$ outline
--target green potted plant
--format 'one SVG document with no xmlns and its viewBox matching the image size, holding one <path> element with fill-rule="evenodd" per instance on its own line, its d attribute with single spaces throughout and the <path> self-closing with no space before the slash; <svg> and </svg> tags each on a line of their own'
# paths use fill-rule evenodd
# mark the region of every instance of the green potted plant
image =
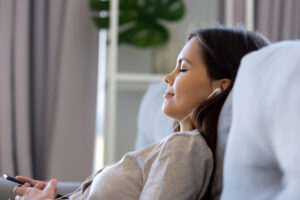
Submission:
<svg viewBox="0 0 300 200">
<path fill-rule="evenodd" d="M 119 5 L 119 44 L 124 43 L 142 48 L 152 47 L 164 44 L 169 40 L 169 34 L 167 28 L 163 25 L 164 21 L 175 21 L 180 19 L 184 16 L 185 10 L 185 6 L 183 0 L 120 0 Z M 109 14 L 110 0 L 89 0 L 91 10 L 97 12 L 97 15 L 92 18 L 96 26 L 100 29 L 105 29 L 109 28 Z M 99 13 L 107 13 L 104 15 L 99 14 Z"/>
</svg>

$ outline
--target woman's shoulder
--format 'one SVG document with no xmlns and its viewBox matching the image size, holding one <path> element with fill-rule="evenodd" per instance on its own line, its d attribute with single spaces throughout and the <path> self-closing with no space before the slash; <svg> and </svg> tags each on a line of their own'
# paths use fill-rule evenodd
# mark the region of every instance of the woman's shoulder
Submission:
<svg viewBox="0 0 300 200">
<path fill-rule="evenodd" d="M 144 164 L 144 162 L 148 162 L 153 163 L 154 159 L 158 159 L 165 158 L 170 156 L 175 157 L 188 157 L 193 158 L 197 160 L 197 158 L 202 159 L 206 159 L 210 160 L 213 156 L 211 151 L 202 135 L 198 131 L 194 130 L 195 131 L 183 132 L 176 132 L 153 144 L 148 146 L 141 150 L 133 152 L 128 153 L 125 155 L 133 158 L 137 160 L 142 160 Z"/>
<path fill-rule="evenodd" d="M 184 147 L 191 146 L 196 146 L 201 148 L 199 149 L 209 149 L 209 148 L 205 140 L 198 130 L 194 130 L 192 131 L 178 132 L 174 132 L 174 133 L 167 136 L 161 140 L 154 143 L 137 152 L 150 151 L 151 151 L 168 147 L 176 147 L 177 150 L 179 146 L 186 146 Z"/>
<path fill-rule="evenodd" d="M 196 130 L 192 130 L 194 131 L 182 132 L 176 132 L 162 140 L 162 145 L 161 145 L 164 151 L 169 151 L 173 153 L 175 152 L 179 152 L 189 154 L 194 154 L 199 155 L 204 153 L 210 157 L 212 156 L 212 154 L 205 140 L 201 134 Z"/>
</svg>

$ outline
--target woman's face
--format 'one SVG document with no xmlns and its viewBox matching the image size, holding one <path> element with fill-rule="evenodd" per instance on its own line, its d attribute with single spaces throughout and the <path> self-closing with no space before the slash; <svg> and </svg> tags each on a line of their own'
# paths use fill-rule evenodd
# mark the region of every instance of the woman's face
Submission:
<svg viewBox="0 0 300 200">
<path fill-rule="evenodd" d="M 214 87 L 214 81 L 209 77 L 203 58 L 199 55 L 201 55 L 196 36 L 187 42 L 179 54 L 177 60 L 176 68 L 169 74 L 165 78 L 165 80 L 168 85 L 166 92 L 164 96 L 164 101 L 162 107 L 162 111 L 167 115 L 178 121 L 182 120 L 186 116 L 191 112 L 193 108 L 205 101 L 207 98 L 213 91 L 217 87 Z"/>
</svg>

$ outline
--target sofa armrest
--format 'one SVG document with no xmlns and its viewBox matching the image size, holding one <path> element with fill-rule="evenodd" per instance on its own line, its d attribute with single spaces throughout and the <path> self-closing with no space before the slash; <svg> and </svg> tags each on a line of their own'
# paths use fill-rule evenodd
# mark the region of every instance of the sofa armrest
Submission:
<svg viewBox="0 0 300 200">
<path fill-rule="evenodd" d="M 5 179 L 1 177 L 0 180 L 0 199 L 6 200 L 10 199 L 13 200 L 15 197 L 12 191 L 13 191 L 13 188 L 18 184 L 16 184 Z M 80 187 L 81 183 L 77 182 L 62 182 L 58 183 L 58 192 L 63 195 L 68 194 L 74 191 L 78 188 Z"/>
</svg>

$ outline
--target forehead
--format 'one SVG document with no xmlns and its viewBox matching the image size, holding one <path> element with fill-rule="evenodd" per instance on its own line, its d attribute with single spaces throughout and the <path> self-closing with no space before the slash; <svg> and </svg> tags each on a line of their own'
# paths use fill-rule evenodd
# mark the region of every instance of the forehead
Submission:
<svg viewBox="0 0 300 200">
<path fill-rule="evenodd" d="M 184 46 L 180 52 L 178 56 L 178 60 L 182 58 L 185 58 L 190 60 L 199 61 L 201 60 L 200 55 L 200 50 L 198 40 L 196 37 L 194 37 L 188 41 Z"/>
</svg>

